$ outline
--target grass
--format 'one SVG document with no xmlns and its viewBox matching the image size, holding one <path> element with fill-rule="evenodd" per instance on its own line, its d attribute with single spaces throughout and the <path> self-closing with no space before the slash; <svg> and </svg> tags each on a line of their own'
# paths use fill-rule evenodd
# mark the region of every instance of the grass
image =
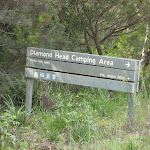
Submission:
<svg viewBox="0 0 150 150">
<path fill-rule="evenodd" d="M 150 110 L 149 93 L 145 96 L 144 92 L 139 92 L 137 95 L 136 105 L 135 122 L 132 132 L 127 131 L 128 96 L 129 97 L 128 93 L 114 92 L 114 94 L 111 98 L 108 91 L 94 88 L 76 86 L 50 82 L 46 82 L 34 81 L 33 108 L 31 116 L 26 119 L 26 113 L 24 110 L 24 105 L 18 106 L 14 105 L 14 100 L 19 98 L 19 94 L 13 98 L 13 95 L 7 96 L 5 95 L 4 99 L 7 107 L 1 111 L 0 120 L 0 130 L 1 140 L 0 138 L 1 149 L 48 149 L 77 150 L 79 149 L 94 150 L 146 150 L 150 149 Z M 16 80 L 19 82 L 11 82 L 11 84 L 16 84 L 23 83 L 23 85 L 17 86 L 24 88 L 24 79 L 20 79 L 23 81 Z M 8 91 L 11 91 L 10 87 Z"/>
</svg>

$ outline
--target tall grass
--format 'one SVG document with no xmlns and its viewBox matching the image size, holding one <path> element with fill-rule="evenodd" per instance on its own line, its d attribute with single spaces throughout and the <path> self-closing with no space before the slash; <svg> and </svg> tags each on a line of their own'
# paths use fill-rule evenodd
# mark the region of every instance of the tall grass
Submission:
<svg viewBox="0 0 150 150">
<path fill-rule="evenodd" d="M 7 97 L 7 95 L 9 95 L 13 101 L 15 105 L 22 105 L 24 102 L 25 93 L 26 85 L 26 81 L 24 75 L 22 73 L 15 75 L 7 74 L 4 72 L 0 72 L 0 98 L 1 102 L 3 100 L 2 96 Z"/>
<path fill-rule="evenodd" d="M 33 110 L 30 118 L 26 119 L 23 119 L 26 113 L 22 107 L 18 108 L 14 105 L 14 99 L 10 96 L 5 98 L 7 107 L 5 112 L 1 116 L 1 127 L 7 119 L 7 124 L 5 127 L 10 134 L 15 136 L 14 144 L 8 144 L 10 139 L 8 135 L 4 137 L 4 130 L 1 128 L 2 137 L 0 143 L 5 142 L 5 149 L 9 146 L 15 148 L 29 149 L 30 148 L 35 149 L 37 148 L 42 149 L 45 144 L 45 148 L 66 149 L 90 149 L 97 150 L 101 149 L 116 150 L 139 150 L 143 149 L 146 150 L 150 149 L 150 136 L 149 132 L 150 128 L 150 94 L 148 90 L 145 97 L 145 90 L 138 93 L 137 95 L 136 104 L 135 123 L 132 132 L 128 132 L 127 127 L 128 101 L 129 93 L 114 92 L 113 96 L 110 96 L 108 91 L 100 89 L 71 85 L 35 80 L 34 84 L 33 101 Z M 30 138 L 25 138 L 23 134 L 19 133 L 24 133 L 29 136 L 30 134 Z M 15 126 L 10 120 L 11 117 L 15 122 Z M 12 128 L 17 129 L 17 132 L 11 130 Z M 25 139 L 24 141 L 20 140 L 23 138 Z M 25 82 L 23 80 L 20 84 Z"/>
<path fill-rule="evenodd" d="M 66 145 L 63 143 L 71 143 L 70 147 L 72 150 L 72 146 L 78 148 L 83 147 L 91 149 L 91 145 L 93 145 L 93 149 L 99 149 L 97 148 L 106 149 L 145 149 L 149 148 L 150 144 L 150 140 L 148 140 L 149 135 L 144 136 L 145 132 L 149 130 L 147 118 L 149 115 L 148 110 L 149 106 L 148 97 L 143 97 L 143 92 L 137 95 L 136 106 L 135 126 L 134 127 L 133 133 L 128 133 L 126 123 L 127 125 L 128 99 L 129 95 L 127 93 L 115 92 L 113 97 L 110 97 L 108 91 L 94 88 L 89 88 L 81 87 L 70 85 L 50 83 L 49 87 L 49 91 L 50 99 L 55 104 L 48 110 L 44 111 L 34 106 L 34 113 L 32 117 L 34 118 L 34 129 L 38 129 L 38 131 L 42 136 L 50 141 L 56 141 L 60 147 Z M 69 148 L 69 144 L 67 144 L 68 150 Z M 38 120 L 35 119 L 39 116 Z"/>
</svg>

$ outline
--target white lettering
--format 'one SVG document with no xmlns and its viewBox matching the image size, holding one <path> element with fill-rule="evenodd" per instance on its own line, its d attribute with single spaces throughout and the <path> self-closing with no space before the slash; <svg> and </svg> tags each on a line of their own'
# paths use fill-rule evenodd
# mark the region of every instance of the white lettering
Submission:
<svg viewBox="0 0 150 150">
<path fill-rule="evenodd" d="M 50 64 L 50 62 L 48 61 L 44 61 L 44 64 Z"/>
<path fill-rule="evenodd" d="M 110 61 L 110 65 L 113 66 L 113 61 Z"/>
<path fill-rule="evenodd" d="M 59 53 L 55 53 L 55 58 L 57 58 L 58 57 L 59 59 Z"/>
<path fill-rule="evenodd" d="M 35 59 L 30 58 L 30 61 L 33 62 L 37 62 L 37 60 Z"/>
<path fill-rule="evenodd" d="M 93 59 L 89 57 L 85 58 L 87 57 L 79 57 L 75 55 L 72 55 L 71 59 L 74 61 L 78 62 L 91 64 L 95 65 L 96 63 L 96 59 Z"/>
<path fill-rule="evenodd" d="M 96 59 L 93 59 L 89 58 L 89 61 L 91 64 L 92 62 L 94 66 L 96 62 Z"/>
<path fill-rule="evenodd" d="M 84 63 L 88 62 L 88 59 L 86 58 L 84 58 Z"/>
<path fill-rule="evenodd" d="M 110 66 L 113 66 L 113 61 L 110 61 L 104 60 L 101 58 L 99 62 L 99 64 Z"/>
<path fill-rule="evenodd" d="M 101 77 L 105 77 L 105 74 L 101 73 L 100 74 Z"/>
<path fill-rule="evenodd" d="M 112 75 L 107 75 L 107 78 L 112 78 L 116 79 L 116 76 Z"/>
<path fill-rule="evenodd" d="M 30 50 L 30 55 L 38 56 L 45 57 L 52 57 L 52 53 L 39 52 L 35 50 L 30 49 L 32 50 Z"/>
<path fill-rule="evenodd" d="M 74 59 L 75 55 L 72 55 L 72 60 L 75 61 L 75 57 Z"/>
<path fill-rule="evenodd" d="M 55 53 L 55 58 L 56 58 L 64 60 L 68 60 L 69 59 L 69 55 L 62 55 L 59 53 Z"/>
<path fill-rule="evenodd" d="M 107 61 L 105 59 L 103 63 L 105 64 L 103 65 L 105 65 Z"/>
<path fill-rule="evenodd" d="M 42 52 L 37 52 L 38 56 L 42 56 Z"/>
<path fill-rule="evenodd" d="M 121 76 L 117 76 L 117 79 L 123 80 L 127 79 L 125 77 Z"/>
<path fill-rule="evenodd" d="M 34 55 L 34 50 L 31 49 L 30 51 L 30 55 Z"/>
<path fill-rule="evenodd" d="M 99 64 L 103 64 L 103 59 L 101 58 L 99 62 Z"/>
<path fill-rule="evenodd" d="M 45 53 L 42 54 L 44 55 L 42 56 L 47 57 L 47 54 Z"/>
<path fill-rule="evenodd" d="M 43 63 L 43 61 L 42 60 L 38 60 L 39 63 Z"/>
</svg>

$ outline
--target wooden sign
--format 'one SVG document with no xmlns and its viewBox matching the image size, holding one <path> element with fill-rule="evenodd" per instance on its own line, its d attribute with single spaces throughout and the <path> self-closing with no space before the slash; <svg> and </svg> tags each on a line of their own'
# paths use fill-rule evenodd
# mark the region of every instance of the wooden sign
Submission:
<svg viewBox="0 0 150 150">
<path fill-rule="evenodd" d="M 29 114 L 31 112 L 31 106 L 28 106 L 32 103 L 28 99 L 32 100 L 32 93 L 33 79 L 40 79 L 71 84 L 93 87 L 125 92 L 134 93 L 138 92 L 139 72 L 140 65 L 140 61 L 131 59 L 123 58 L 112 57 L 97 55 L 93 55 L 89 54 L 72 52 L 57 50 L 44 49 L 40 48 L 29 47 L 27 50 L 26 67 L 25 71 L 25 75 L 27 78 L 27 84 L 30 84 L 31 86 L 27 85 L 27 94 L 26 103 L 27 107 L 30 107 L 28 110 Z"/>
<path fill-rule="evenodd" d="M 100 78 L 95 78 L 88 76 L 82 76 L 74 74 L 63 73 L 59 72 L 55 72 L 42 70 L 29 68 L 26 68 L 25 72 L 25 76 L 29 78 L 34 78 L 38 79 L 49 80 L 64 83 L 80 85 L 85 86 L 100 88 L 106 89 L 119 91 L 126 92 L 134 92 L 134 85 L 135 83 L 126 82 L 111 80 Z M 137 92 L 137 89 L 136 90 Z"/>
<path fill-rule="evenodd" d="M 108 78 L 116 80 L 120 80 L 135 81 L 135 75 L 136 77 L 135 71 L 125 70 L 109 68 L 96 66 L 80 64 L 76 63 L 64 62 L 51 60 L 47 60 L 34 58 L 27 57 L 26 62 L 26 66 L 29 67 L 41 69 L 57 71 L 68 73 L 71 73 L 81 75 L 86 75 L 95 77 Z"/>
<path fill-rule="evenodd" d="M 129 70 L 137 70 L 139 66 L 139 62 L 141 61 L 131 59 L 121 58 L 111 57 L 99 55 L 94 55 L 82 53 L 78 53 L 65 51 L 57 50 L 51 50 L 47 49 L 35 48 L 29 47 L 27 50 L 27 57 L 32 57 L 37 58 L 54 60 L 63 61 L 69 62 L 82 64 L 86 64 L 94 66 L 101 66 L 111 68 L 115 68 Z"/>
<path fill-rule="evenodd" d="M 57 77 L 56 81 L 65 83 L 74 84 L 85 86 L 89 86 L 94 87 L 120 91 L 125 92 L 129 92 L 131 93 L 138 92 L 138 84 L 137 84 L 139 77 L 139 69 L 140 61 L 131 59 L 127 59 L 111 57 L 102 56 L 71 52 L 66 51 L 52 50 L 36 48 L 28 48 L 27 51 L 26 65 L 28 69 L 26 69 L 26 77 L 33 78 L 43 79 L 48 80 L 52 80 L 52 78 L 47 78 L 43 70 L 56 72 L 57 76 Z M 37 72 L 42 74 L 45 75 L 43 78 L 38 73 L 36 77 Z M 83 82 L 76 83 L 78 82 L 81 78 Z M 136 88 L 134 88 L 135 83 L 136 84 Z M 77 80 L 74 80 L 76 76 Z M 29 72 L 33 72 L 31 73 L 29 75 Z M 92 83 L 94 84 L 89 84 Z"/>
</svg>

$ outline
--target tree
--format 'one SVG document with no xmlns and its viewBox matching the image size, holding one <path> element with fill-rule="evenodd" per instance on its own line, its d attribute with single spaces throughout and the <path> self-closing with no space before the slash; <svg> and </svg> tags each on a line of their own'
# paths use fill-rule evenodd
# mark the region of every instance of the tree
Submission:
<svg viewBox="0 0 150 150">
<path fill-rule="evenodd" d="M 16 64 L 13 62 L 23 63 L 21 62 L 25 59 L 23 57 L 25 53 L 25 48 L 28 40 L 27 39 L 28 36 L 30 31 L 32 31 L 28 28 L 31 28 L 32 24 L 32 20 L 28 12 L 29 12 L 33 9 L 32 4 L 33 1 L 27 3 L 27 1 L 25 0 L 17 0 L 19 1 L 13 0 L 2 0 L 0 4 L 0 46 L 1 52 L 0 54 L 2 59 L 0 60 L 1 62 L 2 67 L 6 68 L 11 65 L 14 69 L 16 68 Z M 32 10 L 35 10 L 35 6 L 34 9 Z"/>
<path fill-rule="evenodd" d="M 145 24 L 141 26 L 140 30 L 134 32 L 130 34 L 127 34 L 123 35 L 120 37 L 114 42 L 112 44 L 110 47 L 110 48 L 108 47 L 109 45 L 106 47 L 108 49 L 109 48 L 109 53 L 107 54 L 115 57 L 119 56 L 117 57 L 127 57 L 133 59 L 139 59 L 140 61 L 141 57 L 141 50 L 143 46 L 143 40 L 145 37 L 145 28 L 146 28 Z"/>
<path fill-rule="evenodd" d="M 88 50 L 90 54 L 91 52 L 91 45 L 93 46 L 94 45 L 97 50 L 99 55 L 103 55 L 102 46 L 105 42 L 121 36 L 122 35 L 131 33 L 137 30 L 141 26 L 137 26 L 137 24 L 144 23 L 147 18 L 144 14 L 145 10 L 145 3 L 139 0 L 134 1 L 124 0 L 107 0 L 109 1 L 101 0 L 102 1 L 96 0 L 77 0 L 71 1 L 73 0 L 68 0 L 66 1 L 57 2 L 60 4 L 54 5 L 58 8 L 59 16 L 60 20 L 66 25 L 66 31 L 68 35 L 72 36 L 78 32 L 82 34 L 82 38 L 84 38 L 84 43 L 82 43 Z M 93 41 L 92 43 L 90 42 Z"/>
<path fill-rule="evenodd" d="M 52 0 L 30 0 L 32 1 L 24 0 L 4 0 L 0 1 L 0 54 L 1 60 L 0 58 L 1 65 L 0 67 L 5 68 L 12 66 L 13 69 L 19 66 L 23 66 L 22 64 L 25 64 L 25 59 L 26 51 L 27 47 L 40 47 L 58 49 L 71 49 L 78 46 L 76 38 L 71 40 L 69 39 L 64 31 L 64 25 L 61 24 L 57 15 L 57 11 L 53 6 Z M 11 62 L 16 62 L 17 64 L 13 63 Z M 9 64 L 8 62 L 9 59 Z"/>
<path fill-rule="evenodd" d="M 0 67 L 5 69 L 10 67 L 14 70 L 19 67 L 23 67 L 25 63 L 25 59 L 26 51 L 27 47 L 32 47 L 30 46 L 39 47 L 50 48 L 55 47 L 59 48 L 61 44 L 62 48 L 63 46 L 63 42 L 66 38 L 62 38 L 63 32 L 63 26 L 61 26 L 57 20 L 57 14 L 51 3 L 51 1 L 45 0 L 34 0 L 30 1 L 24 0 L 3 0 L 1 1 L 0 2 L 0 54 L 1 60 L 0 58 L 1 65 Z M 64 39 L 64 40 L 60 40 L 60 39 Z M 57 41 L 56 39 L 57 36 Z"/>
<path fill-rule="evenodd" d="M 141 57 L 142 63 L 142 69 L 145 67 L 148 61 L 148 49 L 150 49 L 149 39 L 150 31 L 150 22 L 147 22 L 146 33 L 146 34 L 143 47 L 142 52 L 142 59 Z"/>
</svg>

